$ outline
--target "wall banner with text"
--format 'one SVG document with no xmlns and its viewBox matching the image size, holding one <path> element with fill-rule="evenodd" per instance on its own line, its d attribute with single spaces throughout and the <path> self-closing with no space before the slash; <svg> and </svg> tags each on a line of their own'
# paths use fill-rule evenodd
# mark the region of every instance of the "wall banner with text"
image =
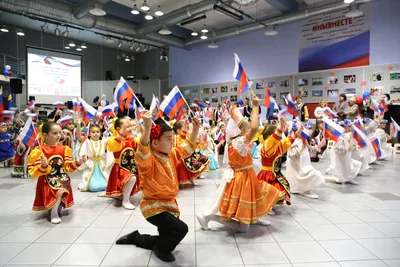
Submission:
<svg viewBox="0 0 400 267">
<path fill-rule="evenodd" d="M 370 61 L 370 33 L 368 16 L 368 12 L 362 9 L 363 15 L 356 18 L 348 18 L 344 15 L 348 10 L 324 14 L 313 17 L 303 20 L 303 24 L 301 29 L 299 59 L 299 72 L 305 72 L 329 69 L 362 66 L 369 65 Z"/>
</svg>

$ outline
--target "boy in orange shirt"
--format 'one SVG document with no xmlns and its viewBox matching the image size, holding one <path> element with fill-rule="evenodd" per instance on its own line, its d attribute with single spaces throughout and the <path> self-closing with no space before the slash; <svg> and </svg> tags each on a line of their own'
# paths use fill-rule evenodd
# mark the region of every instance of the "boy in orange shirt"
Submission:
<svg viewBox="0 0 400 267">
<path fill-rule="evenodd" d="M 193 119 L 193 129 L 191 133 L 189 141 L 184 141 L 179 146 L 173 147 L 172 139 L 173 133 L 172 129 L 164 120 L 160 119 L 156 120 L 154 125 L 152 125 L 152 114 L 148 111 L 143 111 L 142 116 L 144 123 L 144 128 L 137 151 L 135 158 L 142 182 L 142 191 L 144 196 L 140 203 L 141 212 L 148 222 L 158 227 L 159 236 L 141 235 L 137 230 L 120 238 L 116 242 L 116 244 L 132 244 L 145 249 L 153 250 L 156 256 L 163 261 L 168 262 L 172 262 L 176 260 L 172 253 L 171 253 L 186 235 L 188 231 L 188 226 L 178 218 L 180 214 L 176 198 L 179 191 L 179 184 L 177 174 L 177 169 L 178 163 L 192 154 L 196 145 L 196 139 L 200 125 L 200 121 L 197 117 Z"/>
</svg>

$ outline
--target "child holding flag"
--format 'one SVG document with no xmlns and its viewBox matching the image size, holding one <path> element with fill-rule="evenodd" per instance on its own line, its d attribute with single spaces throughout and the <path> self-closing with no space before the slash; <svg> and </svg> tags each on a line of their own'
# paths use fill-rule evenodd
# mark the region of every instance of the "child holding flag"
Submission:
<svg viewBox="0 0 400 267">
<path fill-rule="evenodd" d="M 14 160 L 15 152 L 13 148 L 12 136 L 8 133 L 7 132 L 7 127 L 6 123 L 2 122 L 0 122 L 0 165 L 2 165 L 5 167 L 10 167 L 12 164 Z"/>
<path fill-rule="evenodd" d="M 259 100 L 255 95 L 253 98 L 253 107 L 251 124 L 247 121 L 236 107 L 232 107 L 231 116 L 227 128 L 228 156 L 229 166 L 225 171 L 223 175 L 223 180 L 218 191 L 219 196 L 217 202 L 212 210 L 197 214 L 198 220 L 203 230 L 210 230 L 208 225 L 209 221 L 213 221 L 221 223 L 228 227 L 241 232 L 245 232 L 249 230 L 251 224 L 255 224 L 267 226 L 271 223 L 260 218 L 267 215 L 277 202 L 283 198 L 284 194 L 274 187 L 263 181 L 258 181 L 257 176 L 254 169 L 252 156 L 250 152 L 251 144 L 258 131 L 259 126 L 258 123 Z"/>
<path fill-rule="evenodd" d="M 380 142 L 380 147 L 382 151 L 382 155 L 380 159 L 386 159 L 392 155 L 394 150 L 394 148 L 387 142 L 390 140 L 390 136 L 385 132 L 386 125 L 388 122 L 388 120 L 383 119 L 380 121 L 379 128 L 376 130 L 375 135 L 379 140 Z"/>
<path fill-rule="evenodd" d="M 44 211 L 51 210 L 50 215 L 52 224 L 57 224 L 61 222 L 60 213 L 62 207 L 69 208 L 73 206 L 74 202 L 70 178 L 67 173 L 76 171 L 80 165 L 86 161 L 86 156 L 78 161 L 73 161 L 71 148 L 59 144 L 61 133 L 61 127 L 57 124 L 53 122 L 45 122 L 41 128 L 42 134 L 44 139 L 44 143 L 30 152 L 28 160 L 28 170 L 31 177 L 38 178 L 36 189 L 36 194 L 33 206 L 33 211 Z"/>
<path fill-rule="evenodd" d="M 130 201 L 130 196 L 140 191 L 140 182 L 136 164 L 135 157 L 137 146 L 137 140 L 132 135 L 132 123 L 126 118 L 117 118 L 113 124 L 113 136 L 108 140 L 107 147 L 107 151 L 113 152 L 115 160 L 109 177 L 105 195 L 107 197 L 122 197 L 122 205 L 125 209 L 132 210 L 136 208 Z"/>
<path fill-rule="evenodd" d="M 132 244 L 142 248 L 153 250 L 156 256 L 163 261 L 167 262 L 171 262 L 175 261 L 175 256 L 171 253 L 186 235 L 188 231 L 188 226 L 178 218 L 180 214 L 176 199 L 177 195 L 179 191 L 177 175 L 177 166 L 182 159 L 191 155 L 194 151 L 196 139 L 198 134 L 201 122 L 197 117 L 193 118 L 193 129 L 189 139 L 184 141 L 179 145 L 174 147 L 172 141 L 173 132 L 170 126 L 162 119 L 157 119 L 152 126 L 152 114 L 148 111 L 144 111 L 142 115 L 144 123 L 144 128 L 135 157 L 139 171 L 141 175 L 144 198 L 140 201 L 141 212 L 148 222 L 158 227 L 159 235 L 155 236 L 145 235 L 141 235 L 137 230 L 120 238 L 116 242 L 116 244 Z"/>
</svg>

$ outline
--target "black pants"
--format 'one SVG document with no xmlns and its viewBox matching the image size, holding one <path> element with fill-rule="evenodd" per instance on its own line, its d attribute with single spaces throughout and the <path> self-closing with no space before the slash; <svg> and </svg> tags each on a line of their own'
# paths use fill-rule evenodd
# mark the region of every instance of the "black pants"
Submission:
<svg viewBox="0 0 400 267">
<path fill-rule="evenodd" d="M 166 253 L 172 252 L 180 242 L 185 237 L 188 232 L 188 227 L 185 223 L 175 216 L 168 212 L 164 212 L 147 219 L 153 225 L 157 226 L 159 234 L 158 236 L 153 236 L 142 234 L 139 241 L 136 245 L 142 248 L 152 250 L 156 247 L 160 251 Z"/>
</svg>

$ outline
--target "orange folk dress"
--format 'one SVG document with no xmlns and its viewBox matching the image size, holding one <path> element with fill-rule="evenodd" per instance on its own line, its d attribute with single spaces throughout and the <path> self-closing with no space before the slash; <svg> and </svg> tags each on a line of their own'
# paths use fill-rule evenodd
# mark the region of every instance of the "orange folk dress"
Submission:
<svg viewBox="0 0 400 267">
<path fill-rule="evenodd" d="M 140 181 L 135 160 L 135 157 L 138 141 L 135 137 L 130 136 L 119 141 L 113 135 L 107 143 L 106 147 L 108 152 L 113 152 L 114 158 L 114 164 L 110 173 L 106 189 L 106 197 L 115 197 L 122 196 L 124 187 L 131 177 L 134 175 L 136 176 L 136 182 L 132 190 L 131 195 L 132 195 L 140 191 Z"/>
<path fill-rule="evenodd" d="M 179 183 L 177 175 L 177 166 L 182 159 L 190 156 L 194 152 L 194 147 L 188 142 L 182 142 L 181 145 L 173 147 L 170 156 L 151 150 L 149 146 L 142 146 L 139 141 L 137 153 L 136 153 L 135 157 L 140 175 L 141 175 L 142 189 L 144 196 L 140 203 L 141 212 L 146 219 L 164 212 L 168 212 L 179 218 L 180 213 L 176 198 L 179 191 Z"/>
<path fill-rule="evenodd" d="M 290 197 L 291 199 L 290 187 L 289 183 L 283 174 L 281 173 L 282 157 L 287 151 L 291 146 L 295 139 L 294 135 L 287 137 L 282 140 L 282 131 L 278 128 L 263 144 L 260 152 L 261 156 L 262 167 L 257 177 L 259 181 L 264 181 L 272 185 L 285 194 L 285 198 L 278 202 L 279 205 L 283 205 L 286 200 L 286 205 L 291 205 Z"/>
<path fill-rule="evenodd" d="M 177 169 L 177 175 L 180 185 L 185 184 L 198 178 L 201 174 L 207 168 L 210 161 L 207 157 L 201 154 L 200 152 L 194 151 L 191 156 L 186 158 L 182 158 L 181 162 L 179 162 Z M 186 134 L 182 134 L 180 135 L 174 135 L 173 139 L 173 143 L 174 147 L 180 146 L 185 142 L 187 142 Z"/>
<path fill-rule="evenodd" d="M 250 149 L 250 142 L 244 135 L 235 139 L 228 145 L 229 161 L 230 168 L 226 170 L 224 180 L 229 175 L 234 178 L 227 182 L 224 189 L 222 199 L 220 202 L 219 211 L 223 220 L 230 220 L 233 218 L 245 224 L 255 224 L 258 218 L 267 215 L 277 202 L 284 197 L 284 194 L 274 187 L 267 183 L 262 181 L 258 181 L 253 165 L 253 161 Z"/>
<path fill-rule="evenodd" d="M 31 177 L 38 177 L 36 189 L 36 194 L 33 206 L 33 211 L 42 211 L 51 209 L 57 201 L 58 195 L 62 194 L 62 201 L 61 205 L 65 208 L 71 208 L 74 204 L 73 195 L 70 178 L 67 173 L 76 171 L 79 167 L 72 158 L 72 151 L 69 147 L 58 144 L 54 146 L 43 144 L 41 146 L 42 150 L 36 148 L 31 151 L 28 158 L 28 172 Z M 44 155 L 48 160 L 48 165 L 46 169 L 41 169 L 41 156 Z"/>
</svg>

